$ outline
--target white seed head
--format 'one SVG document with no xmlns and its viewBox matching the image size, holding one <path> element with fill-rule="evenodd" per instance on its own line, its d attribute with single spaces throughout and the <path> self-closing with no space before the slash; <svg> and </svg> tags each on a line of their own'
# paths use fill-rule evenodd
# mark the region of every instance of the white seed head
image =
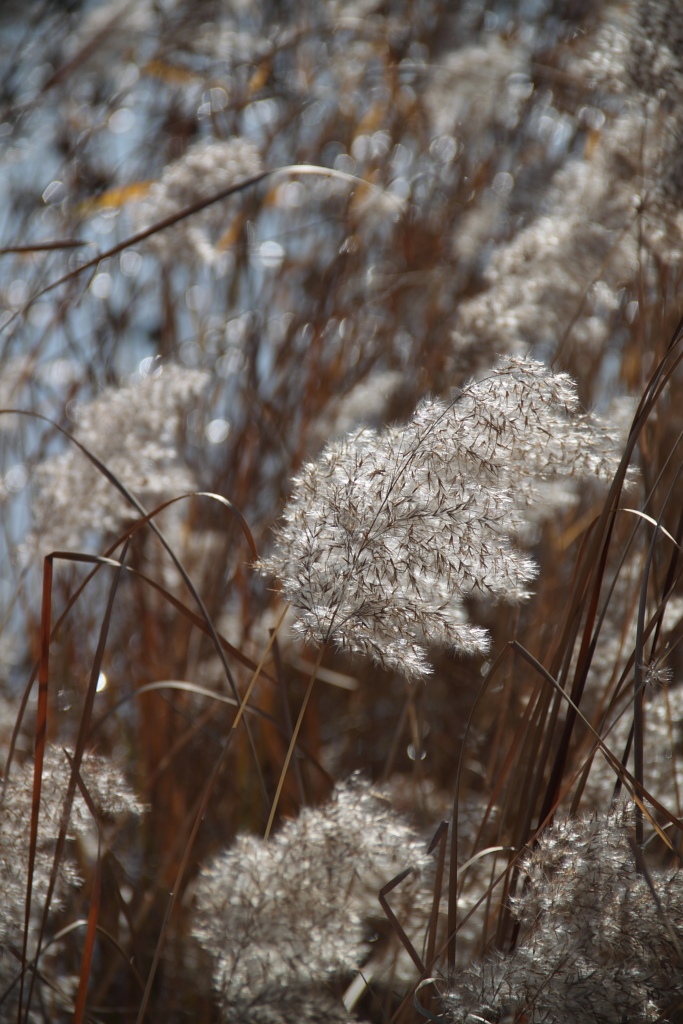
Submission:
<svg viewBox="0 0 683 1024">
<path fill-rule="evenodd" d="M 274 553 L 259 565 L 263 573 L 280 577 L 285 595 L 297 610 L 299 634 L 310 643 L 332 642 L 342 648 L 369 656 L 381 665 L 415 677 L 428 673 L 427 644 L 442 644 L 467 655 L 486 652 L 490 640 L 484 630 L 469 623 L 462 600 L 473 595 L 513 601 L 525 598 L 537 568 L 516 544 L 526 509 L 534 504 L 539 484 L 565 477 L 608 477 L 616 463 L 614 438 L 597 419 L 579 413 L 573 381 L 528 358 L 503 359 L 481 380 L 470 382 L 452 402 L 424 401 L 408 424 L 378 433 L 367 428 L 331 445 L 295 479 L 295 493 L 286 510 Z"/>
</svg>

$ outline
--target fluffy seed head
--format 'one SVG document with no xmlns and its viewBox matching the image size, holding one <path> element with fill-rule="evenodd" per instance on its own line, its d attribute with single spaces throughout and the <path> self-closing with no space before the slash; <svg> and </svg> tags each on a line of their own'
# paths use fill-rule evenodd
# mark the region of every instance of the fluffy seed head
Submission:
<svg viewBox="0 0 683 1024">
<path fill-rule="evenodd" d="M 309 643 L 332 642 L 351 651 L 368 655 L 380 664 L 416 678 L 429 672 L 427 644 L 442 644 L 465 654 L 485 653 L 489 642 L 486 631 L 468 622 L 462 600 L 473 595 L 516 601 L 528 596 L 528 585 L 536 573 L 535 564 L 519 550 L 516 539 L 527 512 L 537 498 L 537 485 L 565 477 L 607 476 L 615 466 L 615 441 L 598 419 L 578 414 L 574 385 L 566 375 L 554 374 L 533 359 L 502 359 L 483 379 L 471 382 L 449 403 L 433 399 L 422 404 L 408 424 L 379 433 L 366 429 L 329 446 L 315 463 L 308 464 L 295 482 L 295 493 L 286 510 L 274 553 L 260 565 L 262 572 L 280 577 L 285 595 L 297 609 L 299 634 Z"/>
</svg>

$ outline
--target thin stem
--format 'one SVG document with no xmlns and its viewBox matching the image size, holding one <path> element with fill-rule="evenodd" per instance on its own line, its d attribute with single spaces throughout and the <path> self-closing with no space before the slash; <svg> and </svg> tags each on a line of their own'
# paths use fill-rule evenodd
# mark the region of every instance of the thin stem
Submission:
<svg viewBox="0 0 683 1024">
<path fill-rule="evenodd" d="M 321 647 L 317 657 L 313 672 L 310 678 L 285 759 L 281 773 L 263 839 L 268 839 L 271 831 L 285 779 L 302 724 L 304 715 L 308 704 L 322 659 L 325 648 Z"/>
</svg>

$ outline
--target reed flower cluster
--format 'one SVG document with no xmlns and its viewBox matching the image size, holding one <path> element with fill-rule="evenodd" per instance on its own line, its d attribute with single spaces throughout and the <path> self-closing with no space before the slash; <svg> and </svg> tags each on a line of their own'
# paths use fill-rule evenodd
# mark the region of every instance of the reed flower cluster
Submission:
<svg viewBox="0 0 683 1024">
<path fill-rule="evenodd" d="M 196 202 L 208 198 L 259 173 L 262 169 L 261 156 L 255 144 L 246 139 L 237 137 L 226 141 L 208 139 L 191 145 L 183 156 L 166 166 L 160 179 L 153 183 L 147 195 L 137 206 L 135 213 L 137 227 L 141 230 L 182 211 Z M 191 218 L 151 238 L 150 243 L 159 255 L 171 259 L 180 247 L 190 245 L 200 257 L 212 259 L 213 244 L 218 238 L 212 236 L 212 227 L 220 232 L 222 204 L 208 207 Z M 227 229 L 227 223 L 223 223 L 223 230 Z"/>
<path fill-rule="evenodd" d="M 211 379 L 207 373 L 169 364 L 120 386 L 105 389 L 95 399 L 76 408 L 73 413 L 76 422 L 73 437 L 101 461 L 114 476 L 141 501 L 153 507 L 163 499 L 196 488 L 196 479 L 179 451 L 185 417 Z M 33 474 L 34 498 L 32 508 L 35 529 L 28 546 L 44 555 L 52 550 L 77 549 L 92 538 L 94 528 L 98 536 L 112 534 L 138 514 L 80 449 L 72 447 L 40 463 Z"/>
<path fill-rule="evenodd" d="M 640 872 L 628 840 L 632 827 L 632 811 L 622 804 L 590 819 L 566 819 L 546 831 L 523 865 L 526 881 L 515 907 L 521 931 L 515 952 L 494 955 L 459 973 L 443 1003 L 445 1022 L 459 1024 L 521 1018 L 533 1024 L 549 1021 L 571 1021 L 575 1024 L 619 1024 L 626 1020 L 639 1024 L 667 1019 L 683 996 L 680 952 L 683 893 L 679 868 L 648 870 L 648 879 Z"/>
<path fill-rule="evenodd" d="M 21 951 L 27 892 L 29 853 L 29 825 L 32 815 L 33 787 L 33 763 L 28 762 L 12 772 L 6 781 L 0 804 L 0 888 L 2 895 L 0 906 L 0 1012 L 6 1020 L 18 994 L 18 981 L 21 971 Z M 34 871 L 32 880 L 29 955 L 33 954 L 32 945 L 37 933 L 49 889 L 57 841 L 64 815 L 64 800 L 72 769 L 62 750 L 48 749 L 43 766 Z M 81 766 L 81 776 L 98 815 L 121 820 L 124 815 L 140 815 L 142 807 L 122 774 L 111 763 L 93 755 L 87 755 Z M 68 891 L 80 883 L 79 868 L 73 855 L 77 841 L 93 836 L 97 825 L 81 795 L 77 791 L 66 826 L 67 852 L 57 865 L 51 909 L 57 911 L 64 905 Z"/>
<path fill-rule="evenodd" d="M 378 433 L 367 428 L 327 447 L 317 462 L 307 465 L 294 483 L 295 493 L 286 509 L 273 554 L 261 563 L 261 570 L 283 580 L 283 591 L 298 613 L 297 630 L 307 642 L 327 643 L 369 656 L 384 667 L 415 678 L 428 673 L 427 645 L 440 644 L 466 654 L 484 653 L 490 644 L 485 630 L 469 622 L 463 601 L 474 595 L 515 602 L 525 597 L 537 569 L 515 540 L 538 496 L 538 485 L 566 478 L 606 478 L 616 465 L 616 439 L 599 419 L 580 413 L 572 380 L 529 358 L 502 358 L 488 374 L 467 384 L 451 401 L 426 400 L 407 424 Z"/>
<path fill-rule="evenodd" d="M 260 1021 L 265 1006 L 313 1003 L 328 981 L 348 977 L 369 958 L 372 919 L 384 918 L 378 899 L 379 890 L 408 867 L 413 871 L 391 895 L 390 902 L 400 921 L 416 913 L 422 875 L 429 865 L 424 843 L 390 807 L 383 795 L 356 777 L 337 786 L 329 802 L 318 809 L 304 809 L 296 820 L 288 822 L 269 842 L 245 834 L 201 873 L 196 892 L 195 935 L 215 959 L 214 978 L 225 1020 Z M 384 969 L 390 968 L 396 956 L 396 936 L 392 951 L 384 952 Z"/>
</svg>

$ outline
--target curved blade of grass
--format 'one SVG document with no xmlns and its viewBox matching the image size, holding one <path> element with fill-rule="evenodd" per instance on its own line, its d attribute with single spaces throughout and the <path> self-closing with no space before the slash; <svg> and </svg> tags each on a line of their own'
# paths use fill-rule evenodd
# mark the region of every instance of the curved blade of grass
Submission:
<svg viewBox="0 0 683 1024">
<path fill-rule="evenodd" d="M 81 718 L 75 746 L 71 773 L 64 802 L 64 809 L 55 846 L 54 858 L 43 910 L 37 944 L 36 957 L 39 957 L 43 938 L 47 924 L 50 906 L 65 845 L 69 818 L 78 780 L 78 774 L 84 753 L 87 734 L 106 645 L 114 603 L 128 546 L 128 540 L 124 546 L 120 565 L 115 571 L 99 633 L 98 641 L 81 714 Z M 45 624 L 41 623 L 41 630 L 45 632 L 48 648 L 42 661 L 41 679 L 44 675 L 45 701 L 47 697 L 47 684 L 49 665 L 49 647 L 50 621 L 49 616 Z M 27 1024 L 35 975 L 33 975 L 27 998 L 26 1015 Z"/>
<path fill-rule="evenodd" d="M 42 774 L 46 744 L 50 633 L 53 569 L 52 559 L 49 555 L 44 561 L 40 637 L 40 653 L 38 677 L 39 682 L 35 740 L 33 790 L 29 845 L 29 857 L 27 869 L 27 882 L 21 964 L 21 972 L 17 1019 L 20 1024 L 22 1016 L 24 985 L 24 974 L 27 961 L 27 954 L 32 892 L 37 848 L 38 824 L 42 783 Z M 40 935 L 35 959 L 38 960 L 40 949 Z M 30 988 L 28 1001 L 30 1005 Z"/>
<path fill-rule="evenodd" d="M 367 180 L 337 169 L 309 164 L 293 164 L 262 171 L 195 202 L 164 218 L 147 228 L 137 232 L 53 281 L 38 291 L 0 327 L 0 334 L 18 318 L 24 316 L 37 300 L 62 285 L 74 280 L 84 272 L 95 269 L 104 261 L 205 209 L 214 204 L 250 188 L 271 177 L 278 175 L 312 175 L 339 180 L 354 185 L 360 185 L 388 197 L 400 206 L 398 198 L 380 188 Z"/>
<path fill-rule="evenodd" d="M 71 434 L 50 418 L 41 414 L 19 410 L 1 409 L 0 414 L 12 412 L 48 423 L 53 427 L 82 452 L 102 475 L 109 481 L 148 524 L 172 560 L 185 585 L 195 601 L 206 626 L 229 683 L 237 701 L 239 694 L 218 636 L 217 631 L 205 604 L 184 566 L 163 533 L 141 503 L 103 462 Z M 249 724 L 245 721 L 245 726 L 264 800 L 268 802 L 267 789 L 263 778 L 254 740 Z M 226 505 L 231 506 L 229 500 L 223 499 Z"/>
</svg>

